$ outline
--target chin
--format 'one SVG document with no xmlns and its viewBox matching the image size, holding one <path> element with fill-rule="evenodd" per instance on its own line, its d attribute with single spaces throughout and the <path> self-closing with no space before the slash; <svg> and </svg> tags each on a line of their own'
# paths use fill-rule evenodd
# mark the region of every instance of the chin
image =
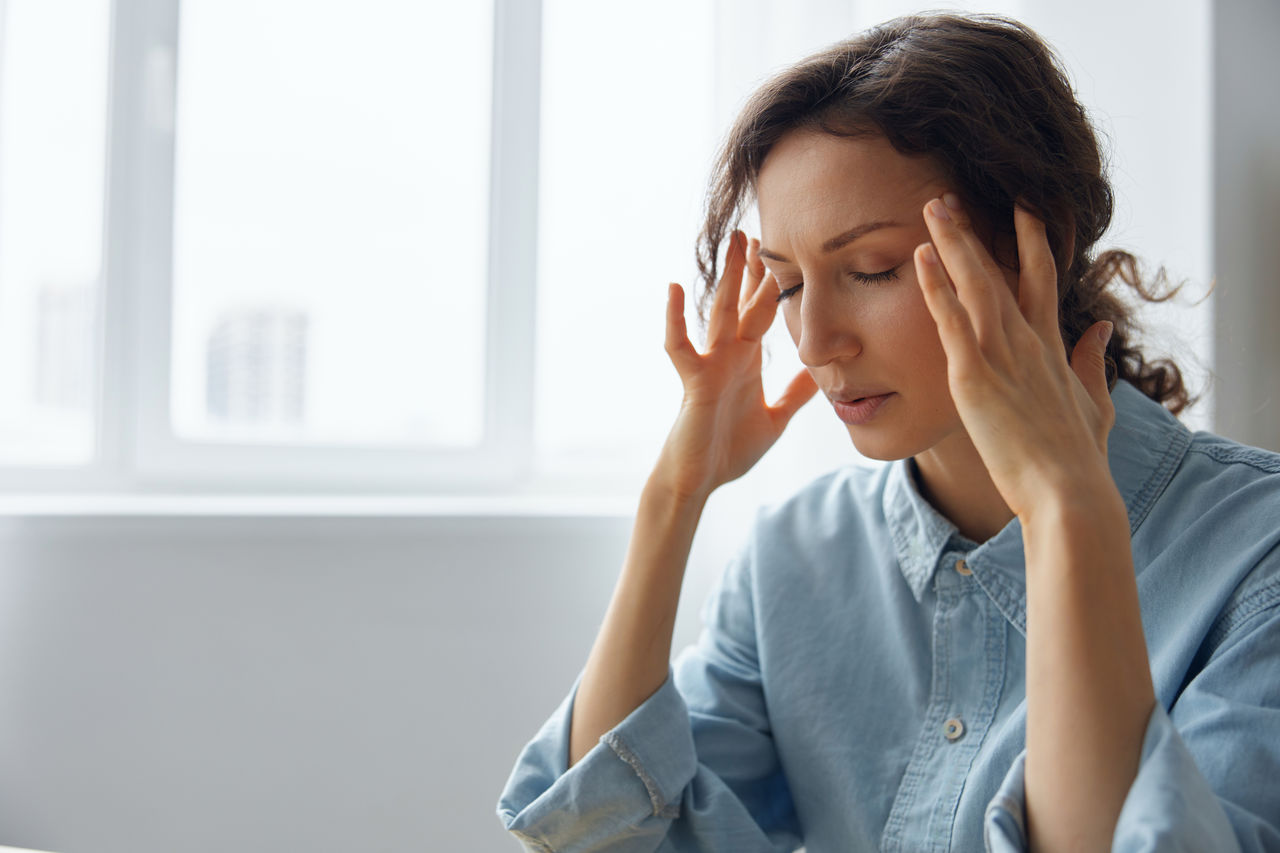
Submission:
<svg viewBox="0 0 1280 853">
<path fill-rule="evenodd" d="M 929 448 L 906 439 L 900 434 L 888 436 L 868 436 L 863 427 L 846 426 L 856 450 L 862 457 L 880 461 L 895 461 L 913 456 Z"/>
</svg>

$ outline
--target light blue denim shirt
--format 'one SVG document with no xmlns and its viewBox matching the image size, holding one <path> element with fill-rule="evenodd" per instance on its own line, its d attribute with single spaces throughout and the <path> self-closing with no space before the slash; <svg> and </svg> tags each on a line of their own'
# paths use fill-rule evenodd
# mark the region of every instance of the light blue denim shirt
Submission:
<svg viewBox="0 0 1280 853">
<path fill-rule="evenodd" d="M 532 851 L 791 851 L 804 844 L 808 852 L 1025 850 L 1025 580 L 1021 528 L 1016 519 L 983 545 L 968 541 L 916 491 L 908 460 L 872 469 L 852 465 L 821 477 L 786 501 L 760 510 L 748 540 L 728 566 L 704 606 L 701 638 L 677 656 L 663 686 L 566 771 L 572 706 L 579 681 L 519 757 L 497 806 L 504 825 Z M 1157 702 L 1147 724 L 1139 772 L 1126 798 L 1114 838 L 1113 851 L 1280 851 L 1280 456 L 1202 432 L 1193 434 L 1159 405 L 1122 381 L 1113 392 L 1118 419 L 1109 439 L 1109 465 L 1128 509 L 1138 589 Z"/>
</svg>

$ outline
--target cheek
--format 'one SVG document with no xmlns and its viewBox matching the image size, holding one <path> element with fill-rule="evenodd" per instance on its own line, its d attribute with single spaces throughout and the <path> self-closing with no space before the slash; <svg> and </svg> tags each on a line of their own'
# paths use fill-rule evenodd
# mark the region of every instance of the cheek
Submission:
<svg viewBox="0 0 1280 853">
<path fill-rule="evenodd" d="M 946 369 L 946 360 L 936 326 L 917 284 L 913 279 L 902 282 L 904 286 L 899 293 L 901 298 L 886 307 L 890 313 L 884 318 L 888 328 L 898 329 L 899 339 L 907 343 L 900 350 L 903 354 L 903 361 L 916 375 L 927 376 L 945 383 Z"/>
<path fill-rule="evenodd" d="M 794 309 L 794 300 L 791 302 L 785 302 L 780 306 L 779 311 L 782 315 L 784 322 L 794 344 L 799 347 L 801 327 L 799 316 L 799 312 Z"/>
</svg>

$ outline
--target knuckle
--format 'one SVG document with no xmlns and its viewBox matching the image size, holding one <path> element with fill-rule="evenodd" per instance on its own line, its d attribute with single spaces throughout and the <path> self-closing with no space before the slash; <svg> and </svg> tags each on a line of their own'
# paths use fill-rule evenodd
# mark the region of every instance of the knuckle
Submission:
<svg viewBox="0 0 1280 853">
<path fill-rule="evenodd" d="M 943 321 L 946 328 L 956 333 L 962 333 L 966 332 L 969 326 L 968 317 L 963 313 L 959 311 L 951 311 L 945 317 Z"/>
<path fill-rule="evenodd" d="M 1043 363 L 1047 354 L 1040 338 L 1028 325 L 1017 324 L 1009 332 L 1011 343 L 1020 350 L 1028 350 L 1036 353 Z"/>
<path fill-rule="evenodd" d="M 985 377 L 978 372 L 960 371 L 951 378 L 951 384 L 955 392 L 964 398 L 971 400 L 984 400 L 990 386 Z"/>
</svg>

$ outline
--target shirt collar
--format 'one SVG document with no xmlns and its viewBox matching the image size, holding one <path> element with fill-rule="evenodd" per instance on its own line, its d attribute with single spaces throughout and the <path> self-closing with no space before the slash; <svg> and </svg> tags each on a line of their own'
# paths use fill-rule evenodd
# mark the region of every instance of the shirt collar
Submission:
<svg viewBox="0 0 1280 853">
<path fill-rule="evenodd" d="M 891 462 L 883 495 L 883 507 L 900 568 L 916 600 L 920 603 L 946 549 L 967 550 L 966 562 L 979 583 L 1015 627 L 1025 635 L 1025 578 L 1021 526 L 1016 518 L 981 546 L 961 536 L 955 526 L 920 495 L 912 475 L 915 464 L 912 458 Z M 1111 396 L 1116 409 L 1116 420 L 1108 438 L 1108 460 L 1110 469 L 1128 511 L 1131 533 L 1135 532 L 1175 471 L 1191 442 L 1191 432 L 1161 405 L 1153 401 L 1125 380 L 1117 382 Z"/>
</svg>

